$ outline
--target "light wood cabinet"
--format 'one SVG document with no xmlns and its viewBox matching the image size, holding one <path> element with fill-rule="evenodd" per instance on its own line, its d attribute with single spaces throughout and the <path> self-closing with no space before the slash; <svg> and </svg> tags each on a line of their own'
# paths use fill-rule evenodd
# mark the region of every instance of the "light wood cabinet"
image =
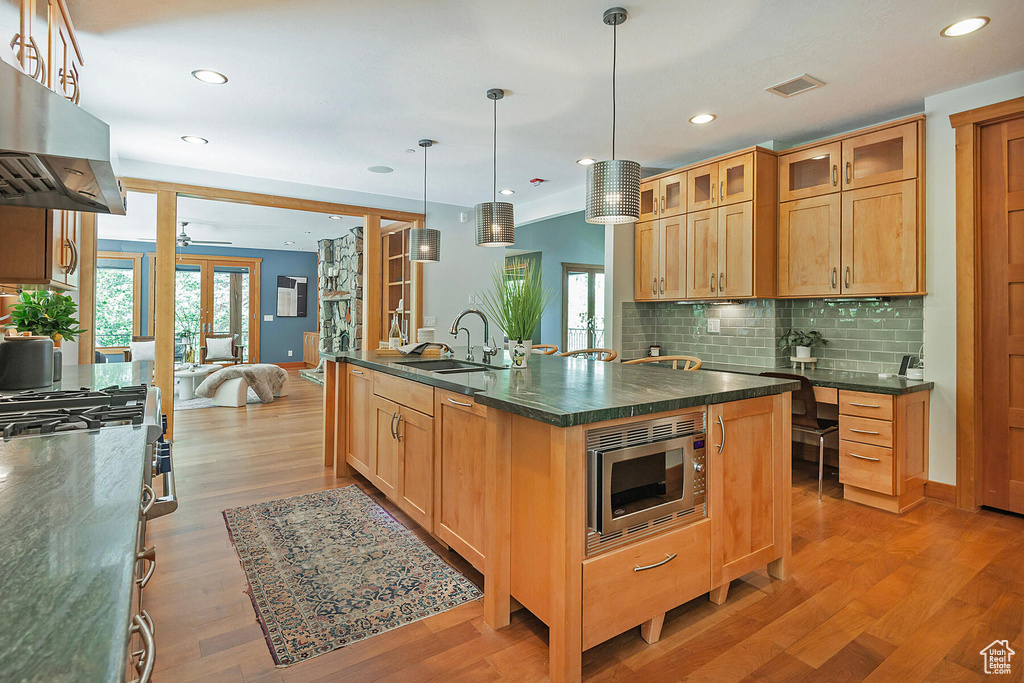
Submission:
<svg viewBox="0 0 1024 683">
<path fill-rule="evenodd" d="M 660 240 L 659 223 L 655 220 L 635 224 L 634 229 L 634 296 L 636 300 L 657 300 L 659 290 L 660 264 L 659 258 Z"/>
<path fill-rule="evenodd" d="M 917 180 L 899 182 L 842 192 L 842 293 L 848 295 L 912 293 L 916 291 L 918 270 Z"/>
<path fill-rule="evenodd" d="M 715 208 L 688 214 L 686 226 L 687 270 L 686 298 L 712 298 L 717 296 L 718 262 L 717 250 L 718 232 L 718 212 Z"/>
<path fill-rule="evenodd" d="M 840 294 L 841 196 L 836 193 L 782 203 L 780 207 L 778 242 L 778 296 L 834 296 Z"/>
<path fill-rule="evenodd" d="M 788 394 L 712 405 L 709 409 L 708 448 L 711 537 L 712 587 L 723 587 L 733 579 L 788 555 L 786 531 L 789 527 L 791 503 L 789 497 L 791 479 L 789 398 Z M 769 570 L 784 573 L 777 565 Z"/>
<path fill-rule="evenodd" d="M 753 202 L 747 202 L 723 206 L 718 209 L 718 235 L 717 246 L 718 274 L 718 295 L 724 297 L 749 297 L 753 295 L 754 233 Z"/>
<path fill-rule="evenodd" d="M 750 152 L 718 163 L 719 190 L 718 195 L 720 206 L 754 200 L 754 153 Z"/>
<path fill-rule="evenodd" d="M 416 411 L 403 409 L 399 413 L 395 428 L 396 440 L 399 444 L 400 482 L 397 504 L 405 512 L 418 524 L 429 531 L 433 528 L 432 518 L 434 465 L 434 431 L 432 418 Z"/>
<path fill-rule="evenodd" d="M 634 288 L 636 300 L 680 299 L 685 298 L 685 251 L 686 247 L 685 234 L 685 215 L 642 223 L 637 223 L 634 228 L 635 248 Z"/>
<path fill-rule="evenodd" d="M 372 473 L 374 466 L 372 459 L 375 449 L 376 432 L 371 429 L 374 425 L 372 371 L 346 364 L 345 380 L 346 384 L 346 409 L 347 413 L 345 422 L 348 426 L 346 432 L 345 461 L 363 476 L 372 480 Z"/>
<path fill-rule="evenodd" d="M 486 466 L 486 460 L 481 454 L 486 444 L 487 408 L 477 404 L 469 396 L 437 389 L 435 393 L 435 450 L 437 454 L 434 472 L 434 533 L 480 571 L 484 571 Z"/>
<path fill-rule="evenodd" d="M 687 212 L 702 211 L 717 206 L 717 198 L 719 174 L 719 164 L 715 162 L 687 170 Z"/>
<path fill-rule="evenodd" d="M 398 404 L 375 395 L 372 400 L 372 434 L 373 454 L 371 458 L 371 472 L 370 481 L 390 499 L 396 502 L 399 496 L 400 445 L 395 436 L 394 427 L 400 408 Z"/>
<path fill-rule="evenodd" d="M 650 181 L 642 182 L 640 186 L 640 198 L 639 221 L 648 221 L 658 218 L 660 211 L 660 185 L 658 180 L 656 179 Z"/>
<path fill-rule="evenodd" d="M 665 218 L 681 215 L 687 213 L 687 200 L 686 196 L 687 184 L 687 176 L 686 172 L 679 172 L 659 179 L 660 205 L 660 217 Z"/>
<path fill-rule="evenodd" d="M 840 179 L 842 160 L 842 143 L 834 142 L 779 156 L 779 200 L 783 202 L 813 197 L 841 191 Z"/>
<path fill-rule="evenodd" d="M 6 206 L 0 208 L 0 233 L 3 237 L 2 249 L 0 249 L 0 285 L 29 286 L 69 290 L 78 288 L 80 273 L 80 218 L 77 212 Z"/>
<path fill-rule="evenodd" d="M 843 191 L 917 178 L 918 172 L 918 124 L 914 122 L 861 135 L 842 140 Z"/>
</svg>

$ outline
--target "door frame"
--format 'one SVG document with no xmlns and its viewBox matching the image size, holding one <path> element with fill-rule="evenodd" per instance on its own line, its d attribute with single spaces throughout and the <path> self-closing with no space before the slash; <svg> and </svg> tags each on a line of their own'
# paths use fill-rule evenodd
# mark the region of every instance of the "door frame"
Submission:
<svg viewBox="0 0 1024 683">
<path fill-rule="evenodd" d="M 562 348 L 565 353 L 573 349 L 568 349 L 568 328 L 567 307 L 568 301 L 567 280 L 569 272 L 586 271 L 590 273 L 588 280 L 588 310 L 593 312 L 596 303 L 594 281 L 593 275 L 599 272 L 604 275 L 605 270 L 603 265 L 597 264 L 585 264 L 562 262 L 561 295 L 562 302 L 561 313 L 561 326 Z M 596 335 L 592 340 L 588 329 L 588 345 L 584 348 L 594 348 L 596 344 Z"/>
<path fill-rule="evenodd" d="M 982 426 L 979 394 L 982 386 L 981 329 L 980 168 L 980 136 L 982 126 L 1018 117 L 1024 114 L 1024 96 L 999 103 L 954 114 L 949 117 L 956 136 L 956 247 L 959 258 L 956 276 L 957 289 L 956 312 L 957 325 L 956 452 L 956 507 L 976 511 L 979 507 L 981 479 L 979 448 L 982 441 Z"/>
</svg>

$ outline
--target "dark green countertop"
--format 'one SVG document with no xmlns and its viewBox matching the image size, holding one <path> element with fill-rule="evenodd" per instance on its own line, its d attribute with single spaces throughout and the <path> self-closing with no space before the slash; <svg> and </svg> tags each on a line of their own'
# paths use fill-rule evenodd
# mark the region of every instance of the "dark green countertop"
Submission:
<svg viewBox="0 0 1024 683">
<path fill-rule="evenodd" d="M 23 437 L 0 443 L 0 625 L 0 679 L 14 681 L 123 681 L 146 438 L 146 430 L 127 426 L 49 436 Z"/>
<path fill-rule="evenodd" d="M 769 368 L 739 365 L 711 363 L 704 363 L 702 369 L 712 371 L 756 375 L 767 371 L 801 375 L 808 378 L 813 386 L 817 386 L 855 391 L 895 395 L 931 390 L 934 386 L 933 382 L 925 380 L 914 380 L 896 376 L 881 379 L 877 374 L 823 369 L 803 370 L 792 368 Z"/>
<path fill-rule="evenodd" d="M 679 371 L 667 373 L 661 368 L 633 366 L 557 356 L 531 355 L 526 369 L 496 368 L 482 372 L 440 375 L 397 365 L 395 361 L 416 360 L 412 358 L 381 357 L 371 350 L 352 354 L 321 354 L 328 360 L 350 363 L 448 390 L 473 396 L 478 403 L 559 427 L 563 427 L 776 394 L 799 388 L 796 382 L 736 374 Z M 465 358 L 465 347 L 456 350 L 455 359 Z"/>
<path fill-rule="evenodd" d="M 83 388 L 100 389 L 114 385 L 152 384 L 154 364 L 148 361 L 137 361 L 64 366 L 61 380 L 48 387 L 38 388 L 31 391 L 53 391 L 61 389 L 78 389 Z M 19 393 L 23 390 L 11 391 L 0 391 L 0 394 Z"/>
</svg>

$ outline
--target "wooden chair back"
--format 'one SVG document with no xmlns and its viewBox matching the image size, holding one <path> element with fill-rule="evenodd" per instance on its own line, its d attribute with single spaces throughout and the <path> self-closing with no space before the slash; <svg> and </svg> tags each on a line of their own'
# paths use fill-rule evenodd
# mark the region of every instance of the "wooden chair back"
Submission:
<svg viewBox="0 0 1024 683">
<path fill-rule="evenodd" d="M 813 387 L 808 378 L 797 374 L 774 372 L 762 372 L 759 376 L 799 381 L 801 386 L 797 391 L 792 392 L 792 424 L 819 429 L 822 425 L 818 417 L 818 412 Z"/>
<path fill-rule="evenodd" d="M 242 358 L 241 353 L 242 345 L 237 343 L 232 343 L 232 356 L 231 360 L 236 364 L 241 363 Z M 205 339 L 222 339 L 229 338 L 233 339 L 238 335 L 229 333 L 227 334 L 206 334 Z M 207 348 L 205 342 L 200 348 L 200 364 L 206 363 Z M 217 359 L 220 360 L 228 360 L 226 359 Z"/>
<path fill-rule="evenodd" d="M 538 352 L 544 355 L 550 355 L 554 354 L 558 352 L 558 346 L 553 344 L 538 344 L 532 346 L 532 351 Z"/>
<path fill-rule="evenodd" d="M 597 359 L 604 362 L 609 362 L 617 358 L 617 352 L 611 349 L 596 348 L 583 349 L 556 354 L 563 357 L 571 357 L 597 355 Z"/>
<path fill-rule="evenodd" d="M 672 369 L 679 369 L 679 362 L 683 361 L 683 371 L 694 371 L 699 370 L 702 366 L 702 360 L 697 357 L 685 355 L 670 355 L 664 356 L 646 357 L 627 361 L 623 361 L 623 364 L 639 364 L 655 362 L 665 362 L 672 361 Z"/>
</svg>

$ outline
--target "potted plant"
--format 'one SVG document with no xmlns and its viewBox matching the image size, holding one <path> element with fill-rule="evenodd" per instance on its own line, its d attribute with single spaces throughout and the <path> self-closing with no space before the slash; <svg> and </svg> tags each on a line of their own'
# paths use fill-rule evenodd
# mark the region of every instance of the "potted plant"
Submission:
<svg viewBox="0 0 1024 683">
<path fill-rule="evenodd" d="M 510 259 L 505 263 L 496 265 L 493 275 L 493 292 L 486 292 L 479 295 L 482 307 L 487 315 L 503 330 L 509 341 L 509 354 L 514 368 L 525 367 L 532 348 L 532 338 L 543 313 L 552 298 L 550 290 L 544 287 L 539 269 L 532 262 L 521 259 Z"/>
<path fill-rule="evenodd" d="M 70 296 L 62 294 L 40 290 L 33 293 L 22 292 L 16 304 L 11 307 L 11 326 L 19 332 L 27 332 L 31 335 L 52 340 L 52 381 L 60 381 L 62 374 L 62 354 L 60 348 L 61 340 L 68 339 L 74 341 L 76 337 L 85 331 L 78 327 L 78 320 L 74 317 L 78 306 Z"/>
<path fill-rule="evenodd" d="M 795 347 L 797 358 L 810 358 L 811 354 L 811 347 L 818 345 L 826 345 L 828 342 L 823 337 L 821 333 L 816 331 L 803 332 L 798 330 L 788 330 L 779 338 L 779 347 Z"/>
</svg>

